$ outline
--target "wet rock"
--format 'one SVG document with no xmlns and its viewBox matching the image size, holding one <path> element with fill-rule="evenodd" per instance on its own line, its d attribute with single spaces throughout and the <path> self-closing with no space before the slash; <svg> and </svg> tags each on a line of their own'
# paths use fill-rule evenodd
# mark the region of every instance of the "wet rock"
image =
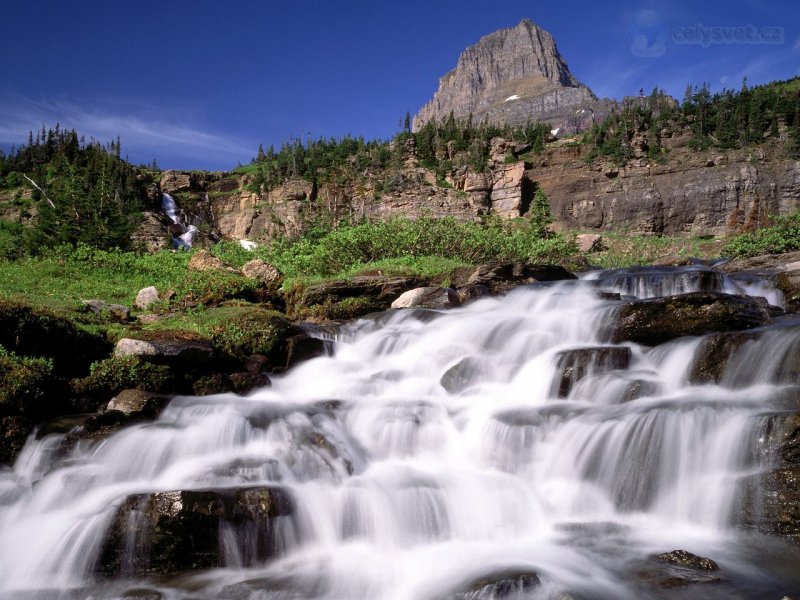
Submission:
<svg viewBox="0 0 800 600">
<path fill-rule="evenodd" d="M 391 303 L 391 308 L 397 309 L 404 308 L 428 308 L 435 309 L 448 308 L 460 306 L 460 301 L 457 292 L 453 289 L 430 286 L 417 288 L 407 291 L 400 295 L 396 300 Z"/>
<path fill-rule="evenodd" d="M 439 383 L 451 394 L 457 394 L 477 383 L 486 375 L 486 367 L 479 359 L 472 357 L 467 357 L 448 369 L 442 376 Z"/>
<path fill-rule="evenodd" d="M 655 558 L 660 561 L 685 567 L 697 570 L 710 571 L 718 571 L 719 567 L 717 563 L 711 559 L 699 556 L 680 549 L 656 555 Z"/>
<path fill-rule="evenodd" d="M 159 295 L 158 290 L 153 286 L 148 287 L 140 290 L 139 291 L 134 302 L 135 307 L 141 310 L 148 310 L 153 304 L 159 300 Z"/>
<path fill-rule="evenodd" d="M 163 600 L 164 597 L 162 593 L 156 590 L 148 588 L 135 588 L 126 590 L 121 594 L 120 598 L 124 600 Z"/>
<path fill-rule="evenodd" d="M 267 287 L 278 289 L 283 281 L 283 276 L 276 267 L 259 259 L 255 259 L 243 264 L 241 271 L 242 275 L 248 278 L 257 280 Z"/>
<path fill-rule="evenodd" d="M 488 287 L 494 293 L 503 293 L 517 286 L 531 283 L 567 280 L 573 280 L 577 277 L 561 266 L 555 265 L 537 265 L 522 263 L 500 263 L 484 265 L 476 269 L 468 278 L 464 285 L 480 285 Z"/>
<path fill-rule="evenodd" d="M 32 432 L 34 428 L 34 423 L 29 419 L 25 417 L 17 415 L 10 416 L 0 416 L 0 465 L 12 465 L 23 448 L 28 437 Z"/>
<path fill-rule="evenodd" d="M 286 339 L 286 355 L 285 362 L 281 365 L 275 365 L 272 369 L 288 369 L 307 360 L 325 355 L 325 343 L 320 339 L 314 337 L 302 331 Z"/>
<path fill-rule="evenodd" d="M 461 304 L 465 304 L 473 300 L 491 295 L 491 291 L 488 286 L 477 284 L 472 284 L 459 288 L 457 291 L 459 300 Z"/>
<path fill-rule="evenodd" d="M 763 435 L 763 449 L 771 466 L 766 472 L 743 479 L 740 489 L 739 524 L 746 529 L 752 529 L 768 535 L 778 536 L 792 543 L 800 545 L 800 413 L 776 415 L 768 419 Z"/>
<path fill-rule="evenodd" d="M 756 335 L 752 333 L 725 333 L 708 336 L 703 341 L 696 355 L 695 362 L 689 375 L 689 381 L 693 384 L 716 384 L 720 382 L 726 369 L 728 362 L 735 351 L 747 341 L 755 339 Z"/>
<path fill-rule="evenodd" d="M 157 394 L 137 389 L 127 389 L 122 391 L 109 401 L 107 406 L 107 410 L 112 411 L 118 411 L 128 416 L 138 416 L 150 418 L 154 418 L 161 412 L 168 402 L 169 397 L 161 394 Z"/>
<path fill-rule="evenodd" d="M 716 573 L 719 569 L 716 562 L 708 558 L 698 556 L 683 550 L 676 550 L 653 556 L 636 574 L 642 581 L 650 585 L 665 588 L 671 588 L 694 584 L 704 584 L 717 583 L 722 579 Z"/>
<path fill-rule="evenodd" d="M 631 349 L 623 346 L 601 346 L 599 347 L 574 349 L 560 352 L 556 355 L 556 364 L 557 372 L 552 393 L 559 398 L 566 398 L 576 383 L 588 375 L 604 373 L 609 371 L 628 368 L 631 358 Z"/>
<path fill-rule="evenodd" d="M 127 497 L 119 507 L 108 531 L 95 568 L 96 574 L 105 577 L 159 575 L 221 567 L 238 561 L 245 567 L 260 563 L 279 555 L 283 543 L 279 524 L 294 514 L 294 503 L 287 492 L 276 486 L 217 490 L 189 490 L 158 492 Z"/>
<path fill-rule="evenodd" d="M 188 270 L 199 272 L 221 270 L 226 270 L 226 267 L 220 259 L 213 255 L 207 250 L 203 249 L 194 253 L 187 265 Z"/>
<path fill-rule="evenodd" d="M 728 273 L 745 274 L 753 277 L 771 279 L 784 294 L 787 308 L 794 313 L 800 309 L 800 251 L 781 254 L 773 254 L 734 260 L 719 266 L 718 270 Z"/>
<path fill-rule="evenodd" d="M 538 574 L 532 571 L 523 569 L 519 570 L 511 570 L 489 574 L 475 579 L 463 586 L 456 592 L 448 596 L 448 600 L 472 600 L 481 598 L 508 599 L 523 597 L 539 587 L 541 583 Z"/>
<path fill-rule="evenodd" d="M 352 319 L 390 308 L 391 303 L 404 292 L 425 284 L 421 279 L 406 277 L 390 277 L 379 275 L 361 275 L 350 279 L 326 282 L 291 291 L 287 296 L 287 304 L 292 314 L 308 319 L 320 320 L 337 319 Z"/>
<path fill-rule="evenodd" d="M 404 292 L 420 286 L 422 281 L 416 278 L 402 277 L 390 277 L 370 275 L 352 277 L 348 280 L 340 280 L 322 283 L 310 286 L 302 292 L 302 303 L 307 306 L 315 304 L 323 304 L 326 300 L 339 301 L 349 298 L 370 296 L 374 298 L 389 308 L 390 304 Z"/>
<path fill-rule="evenodd" d="M 149 361 L 167 363 L 204 364 L 210 362 L 213 354 L 211 344 L 200 340 L 162 339 L 141 340 L 128 338 L 122 338 L 117 343 L 114 350 L 114 357 L 135 356 Z"/>
<path fill-rule="evenodd" d="M 744 330 L 764 325 L 770 321 L 770 315 L 765 305 L 749 297 L 731 295 L 718 292 L 696 292 L 675 296 L 634 301 L 623 305 L 609 336 L 612 343 L 628 341 L 653 346 L 684 336 L 694 336 L 717 332 Z"/>
</svg>

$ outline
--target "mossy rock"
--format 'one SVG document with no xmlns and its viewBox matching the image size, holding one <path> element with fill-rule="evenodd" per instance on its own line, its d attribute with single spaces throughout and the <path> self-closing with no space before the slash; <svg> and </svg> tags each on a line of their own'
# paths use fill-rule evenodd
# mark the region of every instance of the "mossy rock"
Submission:
<svg viewBox="0 0 800 600">
<path fill-rule="evenodd" d="M 258 308 L 254 308 L 216 326 L 211 334 L 211 341 L 214 351 L 224 358 L 242 360 L 255 354 L 261 354 L 271 358 L 270 362 L 284 353 L 285 339 L 297 333 L 297 328 L 293 326 L 287 318 L 273 311 Z"/>
<path fill-rule="evenodd" d="M 55 315 L 44 310 L 5 300 L 0 300 L 0 344 L 9 351 L 21 356 L 43 357 L 52 359 L 54 374 L 65 377 L 73 377 L 85 374 L 93 362 L 109 354 L 112 346 L 104 337 L 92 334 L 78 328 L 69 320 Z"/>
</svg>

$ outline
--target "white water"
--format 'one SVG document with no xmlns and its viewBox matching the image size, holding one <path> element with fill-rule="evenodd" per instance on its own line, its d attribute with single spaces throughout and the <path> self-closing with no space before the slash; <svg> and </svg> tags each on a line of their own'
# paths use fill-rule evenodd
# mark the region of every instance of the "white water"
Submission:
<svg viewBox="0 0 800 600">
<path fill-rule="evenodd" d="M 174 224 L 179 225 L 184 229 L 184 233 L 177 235 L 173 235 L 173 244 L 176 248 L 187 250 L 191 248 L 195 236 L 198 230 L 194 225 L 184 223 L 183 216 L 175 200 L 170 194 L 162 193 L 162 209 L 167 216 Z"/>
<path fill-rule="evenodd" d="M 126 587 L 159 587 L 168 598 L 307 598 L 408 600 L 442 598 L 477 578 L 508 569 L 536 571 L 544 585 L 519 597 L 556 598 L 566 589 L 574 598 L 639 598 L 625 566 L 647 554 L 681 548 L 716 559 L 729 572 L 748 572 L 741 556 L 745 543 L 731 524 L 737 480 L 760 467 L 751 458 L 759 437 L 759 417 L 785 385 L 775 371 L 800 338 L 796 328 L 770 332 L 735 356 L 721 386 L 691 386 L 687 379 L 700 338 L 686 338 L 652 349 L 632 345 L 629 369 L 592 373 L 575 384 L 565 400 L 552 397 L 558 352 L 601 345 L 616 303 L 599 299 L 590 283 L 577 282 L 516 290 L 503 298 L 486 298 L 452 312 L 396 311 L 349 325 L 337 333 L 335 355 L 311 360 L 247 397 L 176 398 L 155 423 L 128 427 L 98 445 L 77 447 L 67 458 L 54 459 L 59 435 L 29 442 L 13 471 L 0 476 L 0 597 L 49 598 L 42 589 L 73 590 L 71 598 L 116 598 Z M 281 529 L 283 556 L 263 565 L 238 566 L 165 581 L 103 584 L 92 579 L 93 565 L 116 507 L 129 495 L 165 490 L 218 488 L 275 484 L 288 488 L 297 506 L 291 525 Z M 449 394 L 439 382 L 444 372 L 468 358 L 462 390 Z M 272 582 L 270 588 L 241 596 L 226 596 L 234 583 L 254 580 Z M 628 400 L 632 383 L 641 386 L 639 398 Z M 322 446 L 307 442 L 313 434 L 328 441 Z"/>
</svg>

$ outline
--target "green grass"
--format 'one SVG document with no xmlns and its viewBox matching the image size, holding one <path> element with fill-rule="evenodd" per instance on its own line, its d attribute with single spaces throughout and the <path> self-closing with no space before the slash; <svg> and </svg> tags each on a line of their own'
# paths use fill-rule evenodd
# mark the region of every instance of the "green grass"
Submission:
<svg viewBox="0 0 800 600">
<path fill-rule="evenodd" d="M 713 240 L 695 237 L 661 236 L 639 236 L 610 232 L 603 234 L 604 243 L 609 248 L 605 251 L 589 255 L 589 259 L 592 265 L 601 268 L 622 268 L 638 265 L 648 265 L 661 260 L 670 259 L 676 260 L 692 258 L 698 258 L 705 259 L 719 256 L 719 243 Z"/>
</svg>

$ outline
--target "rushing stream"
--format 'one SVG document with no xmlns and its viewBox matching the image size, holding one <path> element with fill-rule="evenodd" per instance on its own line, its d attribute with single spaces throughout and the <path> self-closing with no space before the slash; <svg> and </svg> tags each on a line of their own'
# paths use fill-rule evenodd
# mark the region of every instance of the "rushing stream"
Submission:
<svg viewBox="0 0 800 600">
<path fill-rule="evenodd" d="M 763 282 L 739 282 L 708 271 L 606 272 L 579 281 L 519 288 L 502 297 L 480 299 L 460 309 L 391 311 L 344 326 L 334 334 L 331 355 L 310 360 L 248 396 L 176 397 L 155 422 L 127 427 L 100 443 L 81 443 L 64 452 L 58 434 L 30 440 L 12 472 L 0 473 L 0 598 L 302 598 L 420 600 L 443 598 L 775 598 L 800 591 L 796 556 L 778 542 L 735 526 L 739 481 L 768 467 L 762 451 L 765 417 L 793 385 L 777 367 L 800 345 L 800 329 L 790 323 L 772 327 L 739 348 L 729 360 L 719 385 L 691 385 L 689 376 L 703 338 L 684 338 L 653 348 L 627 344 L 614 348 L 604 338 L 620 304 L 599 290 L 649 297 L 708 288 L 770 297 L 772 304 L 782 303 L 781 295 Z M 220 524 L 219 541 L 224 567 L 168 576 L 135 575 L 135 554 L 143 542 L 132 514 L 117 577 L 96 575 L 111 524 L 127 497 L 162 491 L 267 487 L 285 491 L 288 505 L 258 531 L 235 520 Z M 680 548 L 718 561 L 722 582 L 663 589 L 646 587 L 635 574 L 649 555 Z M 573 351 L 599 346 L 623 362 L 591 358 L 577 377 L 563 375 Z M 500 573 L 516 573 L 513 585 L 472 585 Z"/>
</svg>

